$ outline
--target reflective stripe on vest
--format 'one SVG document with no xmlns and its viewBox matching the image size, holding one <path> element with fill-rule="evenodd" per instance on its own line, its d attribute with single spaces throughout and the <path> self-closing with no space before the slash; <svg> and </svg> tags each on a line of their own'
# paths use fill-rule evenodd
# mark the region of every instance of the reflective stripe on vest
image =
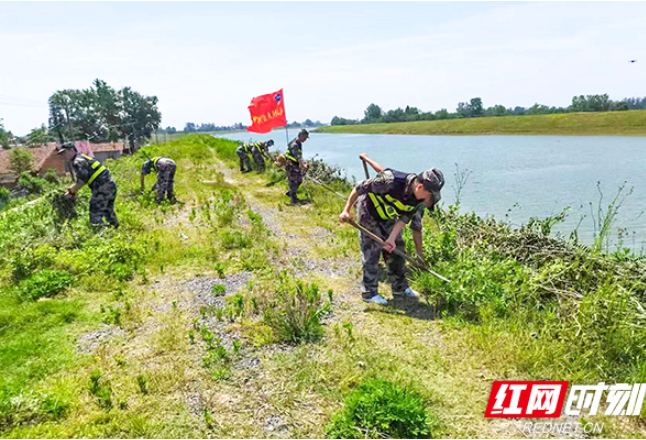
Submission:
<svg viewBox="0 0 646 440">
<path fill-rule="evenodd" d="M 157 163 L 160 159 L 160 157 L 155 157 L 151 159 L 153 164 L 153 168 L 157 171 Z"/>
<path fill-rule="evenodd" d="M 288 148 L 285 154 L 284 153 L 285 158 L 286 158 L 295 162 L 298 162 L 298 159 L 297 159 L 290 154 L 289 145 Z"/>
<path fill-rule="evenodd" d="M 383 197 L 369 192 L 368 194 L 379 216 L 384 220 L 389 220 L 398 218 L 402 213 L 407 213 L 412 211 L 417 207 L 415 206 L 405 205 L 400 201 L 387 194 Z"/>
<path fill-rule="evenodd" d="M 86 183 L 89 185 L 94 182 L 94 180 L 106 170 L 106 169 L 99 161 L 88 156 L 83 154 L 80 155 L 87 160 L 90 164 L 90 168 L 94 171 Z"/>
</svg>

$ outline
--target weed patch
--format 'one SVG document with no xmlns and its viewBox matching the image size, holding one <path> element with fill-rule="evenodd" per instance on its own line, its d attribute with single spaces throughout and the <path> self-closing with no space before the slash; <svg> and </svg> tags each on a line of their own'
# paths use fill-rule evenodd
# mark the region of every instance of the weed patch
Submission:
<svg viewBox="0 0 646 440">
<path fill-rule="evenodd" d="M 328 438 L 431 438 L 433 420 L 427 411 L 422 398 L 415 392 L 398 384 L 382 379 L 372 379 L 367 381 L 355 390 L 346 398 L 344 410 L 332 417 L 332 423 L 327 427 L 326 431 Z"/>
</svg>

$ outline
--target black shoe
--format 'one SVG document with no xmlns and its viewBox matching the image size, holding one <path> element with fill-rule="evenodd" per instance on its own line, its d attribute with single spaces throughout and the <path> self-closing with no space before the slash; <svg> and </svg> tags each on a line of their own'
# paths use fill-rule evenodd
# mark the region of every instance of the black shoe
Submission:
<svg viewBox="0 0 646 440">
<path fill-rule="evenodd" d="M 247 173 L 251 172 L 251 170 L 243 170 L 242 173 Z"/>
</svg>

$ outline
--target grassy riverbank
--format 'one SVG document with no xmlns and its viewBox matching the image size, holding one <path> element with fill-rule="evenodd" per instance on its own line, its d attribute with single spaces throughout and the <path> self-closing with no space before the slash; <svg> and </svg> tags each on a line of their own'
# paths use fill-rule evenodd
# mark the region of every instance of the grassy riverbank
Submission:
<svg viewBox="0 0 646 440">
<path fill-rule="evenodd" d="M 491 117 L 393 123 L 321 127 L 316 131 L 330 133 L 394 134 L 419 135 L 621 135 L 642 136 L 646 135 L 646 110 L 635 110 L 633 111 L 589 113 L 575 113 L 544 115 Z"/>
<path fill-rule="evenodd" d="M 150 194 L 142 195 L 136 190 L 143 155 L 106 162 L 120 187 L 116 207 L 123 227 L 93 235 L 87 222 L 87 193 L 82 197 L 79 220 L 58 226 L 45 200 L 0 217 L 0 401 L 0 435 L 8 437 L 163 437 L 167 438 L 210 437 L 323 437 L 337 433 L 364 435 L 352 425 L 375 414 L 357 404 L 378 384 L 400 405 L 394 416 L 434 437 L 526 437 L 511 420 L 483 419 L 484 409 L 493 380 L 570 380 L 580 384 L 646 382 L 646 318 L 642 305 L 646 297 L 646 264 L 620 251 L 610 256 L 547 237 L 552 220 L 536 221 L 518 231 L 449 206 L 425 218 L 424 248 L 430 265 L 453 281 L 446 283 L 417 271 L 410 274 L 413 285 L 425 294 L 426 301 L 392 299 L 386 308 L 360 302 L 360 265 L 356 231 L 336 220 L 344 201 L 307 182 L 302 191 L 312 202 L 303 206 L 286 205 L 284 172 L 270 168 L 265 175 L 238 173 L 234 142 L 203 135 L 191 135 L 148 148 L 149 154 L 169 156 L 177 160 L 176 192 L 181 204 L 156 206 Z M 643 417 L 608 417 L 600 415 L 567 421 L 606 423 L 603 437 L 644 437 Z M 339 192 L 349 193 L 349 184 L 335 179 L 329 183 Z M 392 298 L 386 284 L 379 287 L 385 297 Z"/>
</svg>

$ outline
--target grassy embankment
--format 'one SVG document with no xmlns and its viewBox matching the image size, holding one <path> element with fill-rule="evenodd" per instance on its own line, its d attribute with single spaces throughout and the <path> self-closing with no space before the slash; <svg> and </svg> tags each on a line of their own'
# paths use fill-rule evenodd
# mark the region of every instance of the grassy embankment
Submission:
<svg viewBox="0 0 646 440">
<path fill-rule="evenodd" d="M 576 113 L 545 115 L 490 117 L 442 120 L 379 124 L 369 124 L 320 127 L 317 131 L 329 133 L 395 134 L 420 135 L 641 135 L 646 135 L 646 110 L 636 110 L 632 111 L 588 113 Z"/>
<path fill-rule="evenodd" d="M 466 437 L 523 437 L 516 428 L 498 420 L 482 418 L 492 379 L 569 380 L 579 383 L 646 382 L 646 315 L 642 307 L 646 294 L 646 265 L 622 252 L 605 255 L 545 237 L 553 220 L 535 221 L 519 231 L 448 207 L 425 218 L 424 247 L 431 265 L 453 281 L 447 285 L 425 274 L 411 273 L 413 284 L 427 295 L 428 302 L 393 300 L 389 307 L 367 306 L 358 299 L 360 270 L 355 230 L 336 225 L 342 201 L 309 183 L 303 187 L 312 204 L 294 207 L 285 205 L 283 173 L 271 168 L 266 175 L 242 175 L 236 171 L 235 143 L 195 134 L 148 150 L 173 158 L 178 162 L 177 195 L 185 204 L 157 207 L 150 196 L 136 192 L 141 156 L 107 162 L 119 185 L 117 211 L 123 227 L 93 235 L 84 212 L 77 221 L 57 226 L 46 202 L 0 217 L 0 285 L 3 308 L 0 315 L 0 431 L 7 437 L 319 437 L 340 432 L 372 414 L 362 406 L 358 419 L 334 418 L 351 392 L 367 381 L 366 393 L 384 377 L 396 388 L 386 394 L 404 402 L 401 418 L 412 417 L 417 404 L 398 395 L 397 386 L 415 392 L 428 416 L 408 425 L 427 427 L 433 436 Z M 642 418 L 598 416 L 586 420 L 606 423 L 604 437 L 643 437 Z M 338 191 L 348 192 L 346 182 L 331 182 Z M 335 430 L 325 430 L 333 418 Z M 87 194 L 80 205 L 87 207 Z"/>
</svg>

